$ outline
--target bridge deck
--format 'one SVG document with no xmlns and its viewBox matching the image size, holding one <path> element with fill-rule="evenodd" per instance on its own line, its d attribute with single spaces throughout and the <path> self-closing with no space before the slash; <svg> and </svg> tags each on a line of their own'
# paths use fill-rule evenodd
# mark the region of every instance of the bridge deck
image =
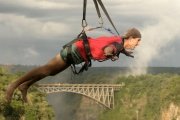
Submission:
<svg viewBox="0 0 180 120">
<path fill-rule="evenodd" d="M 81 94 L 90 98 L 91 98 L 99 103 L 104 105 L 105 106 L 109 108 L 113 108 L 114 106 L 114 91 L 116 91 L 126 85 L 122 84 L 67 84 L 59 83 L 55 83 L 53 84 L 39 84 L 38 87 L 40 90 L 46 93 L 64 92 L 71 92 L 79 94 Z"/>
</svg>

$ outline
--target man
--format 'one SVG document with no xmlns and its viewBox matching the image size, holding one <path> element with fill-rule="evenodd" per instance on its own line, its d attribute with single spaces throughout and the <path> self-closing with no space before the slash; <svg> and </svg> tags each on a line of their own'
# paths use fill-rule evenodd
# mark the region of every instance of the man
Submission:
<svg viewBox="0 0 180 120">
<path fill-rule="evenodd" d="M 71 48 L 67 47 L 61 50 L 60 55 L 59 53 L 46 64 L 42 66 L 40 66 L 32 70 L 24 75 L 14 82 L 9 85 L 6 92 L 6 98 L 7 102 L 11 102 L 12 96 L 15 89 L 17 88 L 21 91 L 23 100 L 25 102 L 27 102 L 27 91 L 30 86 L 34 83 L 48 76 L 53 76 L 69 67 L 72 64 L 77 64 L 88 61 L 87 54 L 85 51 L 85 48 L 82 39 L 79 39 L 72 43 Z M 134 50 L 135 47 L 139 45 L 141 39 L 141 35 L 139 31 L 135 28 L 130 28 L 122 37 L 118 36 L 105 37 L 91 38 L 87 38 L 89 43 L 89 47 L 91 55 L 91 59 L 93 60 L 102 61 L 111 59 L 113 61 L 118 59 L 119 55 L 120 51 L 121 52 L 129 56 L 131 56 L 129 52 L 125 51 L 128 49 L 129 50 Z M 70 58 L 69 56 L 68 58 L 69 54 L 70 52 Z"/>
</svg>

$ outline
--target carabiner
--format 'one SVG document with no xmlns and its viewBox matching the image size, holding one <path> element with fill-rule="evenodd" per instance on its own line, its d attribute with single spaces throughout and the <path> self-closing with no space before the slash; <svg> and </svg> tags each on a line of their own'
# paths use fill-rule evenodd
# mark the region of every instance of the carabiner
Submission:
<svg viewBox="0 0 180 120">
<path fill-rule="evenodd" d="M 82 20 L 82 24 L 83 30 L 86 26 L 87 28 L 87 24 L 88 25 L 86 20 Z"/>
</svg>

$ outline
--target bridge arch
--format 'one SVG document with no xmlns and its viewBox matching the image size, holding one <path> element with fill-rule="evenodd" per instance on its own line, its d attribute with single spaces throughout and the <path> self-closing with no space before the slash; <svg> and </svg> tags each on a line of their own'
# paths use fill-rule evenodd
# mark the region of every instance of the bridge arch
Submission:
<svg viewBox="0 0 180 120">
<path fill-rule="evenodd" d="M 112 109 L 110 108 L 114 108 L 114 91 L 116 91 L 120 89 L 125 84 L 65 84 L 57 83 L 55 84 L 40 84 L 38 85 L 38 89 L 41 91 L 49 94 L 49 93 L 66 92 L 78 94 L 85 96 L 93 100 L 94 100 L 100 104 L 101 104 L 106 107 Z"/>
</svg>

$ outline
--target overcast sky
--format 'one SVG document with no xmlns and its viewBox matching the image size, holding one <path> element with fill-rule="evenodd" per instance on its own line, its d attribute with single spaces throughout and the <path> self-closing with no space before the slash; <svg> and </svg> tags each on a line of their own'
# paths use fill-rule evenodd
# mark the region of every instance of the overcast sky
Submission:
<svg viewBox="0 0 180 120">
<path fill-rule="evenodd" d="M 45 63 L 61 50 L 62 46 L 73 39 L 81 30 L 82 8 L 83 0 L 0 0 L 0 64 L 13 64 L 36 65 L 44 64 Z M 117 28 L 121 34 L 129 28 L 134 27 L 138 28 L 142 33 L 142 41 L 140 46 L 134 51 L 135 59 L 125 57 L 124 55 L 120 55 L 120 60 L 113 62 L 110 61 L 103 63 L 94 62 L 93 66 L 158 66 L 180 67 L 180 39 L 180 0 L 153 0 L 149 1 L 141 0 L 103 0 L 104 3 Z M 87 13 L 87 21 L 90 26 L 98 26 L 98 19 L 92 0 L 88 0 Z M 95 37 L 102 35 L 111 35 L 102 29 L 88 33 L 88 35 Z M 112 26 L 109 23 L 103 13 L 104 26 L 108 28 Z"/>
</svg>

